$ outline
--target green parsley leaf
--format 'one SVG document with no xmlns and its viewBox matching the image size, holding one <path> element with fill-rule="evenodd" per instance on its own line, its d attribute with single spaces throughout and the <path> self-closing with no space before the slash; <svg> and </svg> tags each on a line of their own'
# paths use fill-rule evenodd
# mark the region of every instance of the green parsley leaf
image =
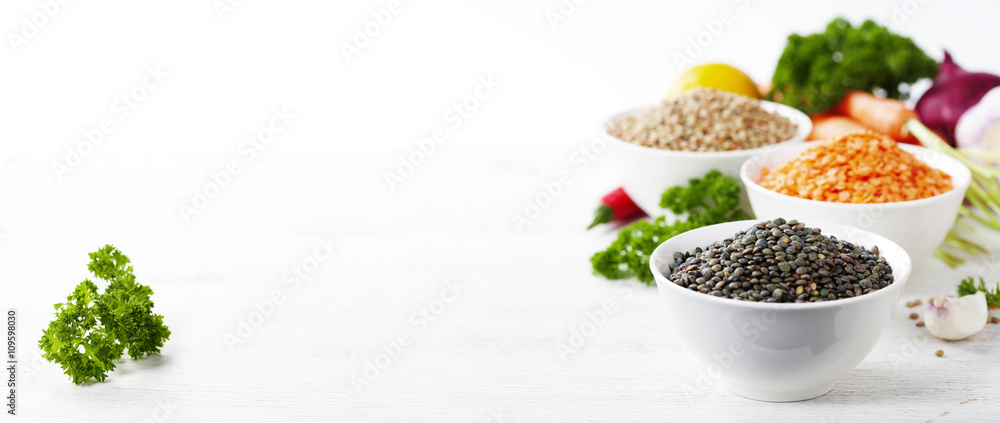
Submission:
<svg viewBox="0 0 1000 423">
<path fill-rule="evenodd" d="M 98 294 L 98 287 L 89 280 L 82 281 L 68 298 L 66 303 L 55 304 L 56 317 L 43 332 L 39 345 L 48 361 L 58 363 L 75 384 L 81 384 L 92 378 L 98 381 L 104 381 L 110 371 L 115 369 L 114 360 L 119 360 L 127 349 L 130 358 L 137 359 L 149 354 L 159 352 L 171 332 L 163 323 L 163 316 L 153 314 L 152 288 L 136 283 L 128 258 L 111 245 L 107 245 L 98 251 L 90 254 L 91 262 L 87 267 L 94 275 L 109 282 L 103 294 Z"/>
<path fill-rule="evenodd" d="M 616 240 L 605 250 L 595 253 L 591 258 L 593 272 L 609 279 L 624 279 L 633 277 L 650 286 L 654 283 L 653 275 L 649 268 L 649 256 L 658 245 L 668 239 L 686 231 L 709 225 L 731 221 L 751 219 L 751 215 L 739 207 L 740 199 L 740 186 L 736 179 L 724 175 L 716 169 L 701 178 L 690 179 L 688 186 L 677 186 L 667 189 L 662 196 L 660 206 L 684 218 L 672 224 L 667 224 L 665 215 L 651 221 L 641 220 L 621 229 Z"/>
<path fill-rule="evenodd" d="M 923 78 L 934 78 L 939 64 L 929 57 L 909 38 L 894 33 L 870 19 L 855 27 L 840 17 L 830 22 L 824 32 L 807 35 L 792 34 L 788 38 L 786 46 L 778 62 L 772 79 L 773 88 L 768 97 L 790 106 L 795 107 L 808 114 L 814 114 L 828 110 L 840 102 L 850 89 L 882 93 L 885 97 L 907 100 L 908 90 L 900 88 Z"/>
</svg>

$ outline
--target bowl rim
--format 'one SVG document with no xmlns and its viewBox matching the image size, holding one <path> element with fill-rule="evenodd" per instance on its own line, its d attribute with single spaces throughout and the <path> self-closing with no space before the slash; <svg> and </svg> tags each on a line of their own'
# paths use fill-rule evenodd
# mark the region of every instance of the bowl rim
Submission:
<svg viewBox="0 0 1000 423">
<path fill-rule="evenodd" d="M 666 257 L 662 251 L 668 243 L 682 237 L 692 237 L 704 229 L 724 225 L 728 226 L 739 227 L 736 232 L 743 230 L 750 226 L 765 221 L 762 219 L 751 219 L 738 221 L 726 222 L 694 229 L 672 237 L 658 245 L 650 255 L 649 265 L 659 290 L 675 290 L 695 300 L 714 302 L 720 305 L 727 305 L 752 309 L 765 309 L 777 311 L 812 310 L 837 307 L 854 304 L 874 301 L 879 298 L 897 291 L 901 293 L 912 271 L 912 263 L 908 253 L 900 246 L 887 238 L 872 232 L 847 225 L 819 221 L 807 223 L 807 227 L 818 228 L 823 231 L 825 227 L 843 229 L 865 234 L 872 237 L 876 240 L 876 245 L 887 245 L 900 252 L 904 267 L 901 274 L 897 273 L 897 269 L 890 264 L 893 270 L 894 282 L 888 286 L 870 293 L 848 298 L 812 303 L 774 303 L 743 301 L 713 296 L 694 291 L 680 286 L 672 282 L 656 268 L 656 261 L 657 257 Z M 855 241 L 837 236 L 838 239 L 857 244 Z"/>
<path fill-rule="evenodd" d="M 953 186 L 951 190 L 929 197 L 919 199 L 881 203 L 844 203 L 807 199 L 780 193 L 764 187 L 748 176 L 749 169 L 755 166 L 759 168 L 764 166 L 764 161 L 757 162 L 752 158 L 745 161 L 740 167 L 739 176 L 747 192 L 753 191 L 785 201 L 802 204 L 822 204 L 828 207 L 844 209 L 863 207 L 893 209 L 915 207 L 925 203 L 944 201 L 960 192 L 963 198 L 970 185 L 972 177 L 971 172 L 966 165 L 957 159 L 944 153 L 921 146 L 906 144 L 897 144 L 900 148 L 912 154 L 919 160 L 930 167 L 944 171 L 934 166 L 922 159 L 920 153 L 930 152 L 957 166 L 958 174 L 946 172 L 952 179 Z M 803 148 L 799 155 L 807 149 L 819 145 L 809 142 L 777 146 L 770 153 L 782 148 Z M 961 183 L 955 184 L 956 179 Z M 786 161 L 777 166 L 784 165 Z"/>
<path fill-rule="evenodd" d="M 723 151 L 709 151 L 705 152 L 663 149 L 635 144 L 621 139 L 610 134 L 609 129 L 612 123 L 621 118 L 638 114 L 656 107 L 660 103 L 632 108 L 615 114 L 604 122 L 602 130 L 602 135 L 618 145 L 638 151 L 670 157 L 686 157 L 721 158 L 742 156 L 748 154 L 752 155 L 779 145 L 798 143 L 807 139 L 812 130 L 812 122 L 806 114 L 792 107 L 778 103 L 765 100 L 759 100 L 763 108 L 770 112 L 779 114 L 788 118 L 798 125 L 797 133 L 792 137 L 774 144 L 755 148 Z"/>
</svg>

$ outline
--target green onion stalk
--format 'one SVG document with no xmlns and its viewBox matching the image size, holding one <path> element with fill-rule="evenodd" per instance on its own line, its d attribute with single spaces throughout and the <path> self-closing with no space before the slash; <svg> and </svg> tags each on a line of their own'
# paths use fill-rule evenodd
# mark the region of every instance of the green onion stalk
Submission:
<svg viewBox="0 0 1000 423">
<path fill-rule="evenodd" d="M 959 228 L 972 229 L 967 221 L 972 220 L 1000 233 L 1000 185 L 997 181 L 1000 176 L 1000 169 L 993 166 L 1000 163 L 1000 154 L 982 151 L 959 150 L 952 147 L 938 135 L 916 119 L 910 119 L 903 127 L 904 133 L 913 134 L 924 147 L 946 154 L 958 160 L 970 169 L 972 176 L 972 181 L 966 193 L 965 200 L 959 211 L 956 222 L 934 254 L 934 255 L 953 268 L 966 261 L 959 255 L 965 253 L 973 255 L 988 253 L 987 249 L 960 235 Z"/>
</svg>

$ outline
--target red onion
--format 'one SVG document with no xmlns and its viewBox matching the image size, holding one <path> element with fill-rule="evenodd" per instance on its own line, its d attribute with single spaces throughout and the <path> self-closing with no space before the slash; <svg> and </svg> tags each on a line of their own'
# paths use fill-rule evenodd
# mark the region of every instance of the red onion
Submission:
<svg viewBox="0 0 1000 423">
<path fill-rule="evenodd" d="M 958 120 L 967 109 L 979 102 L 984 95 L 994 87 L 1000 86 L 1000 76 L 987 73 L 974 73 L 966 71 L 953 62 L 949 53 L 945 51 L 943 61 L 940 65 L 932 87 L 917 101 L 915 109 L 923 123 L 943 136 L 951 145 L 955 146 L 955 130 Z"/>
</svg>

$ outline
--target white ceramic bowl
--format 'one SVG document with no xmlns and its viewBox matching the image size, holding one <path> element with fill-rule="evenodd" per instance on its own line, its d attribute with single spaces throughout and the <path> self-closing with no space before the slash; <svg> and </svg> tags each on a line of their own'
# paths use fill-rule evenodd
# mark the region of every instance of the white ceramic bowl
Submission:
<svg viewBox="0 0 1000 423">
<path fill-rule="evenodd" d="M 902 202 L 871 204 L 856 204 L 828 202 L 804 199 L 774 192 L 759 185 L 762 166 L 774 169 L 795 158 L 808 148 L 817 144 L 801 143 L 796 145 L 783 145 L 771 150 L 769 154 L 757 156 L 747 160 L 741 168 L 740 175 L 756 218 L 764 220 L 779 217 L 804 221 L 821 221 L 844 224 L 867 230 L 886 237 L 902 246 L 916 264 L 925 261 L 941 243 L 954 223 L 971 180 L 971 173 L 965 165 L 948 155 L 918 146 L 899 144 L 902 149 L 913 154 L 920 160 L 933 168 L 940 169 L 951 176 L 954 189 L 929 198 Z"/>
<path fill-rule="evenodd" d="M 617 165 L 622 185 L 625 191 L 640 208 L 651 216 L 658 216 L 667 212 L 659 207 L 661 196 L 666 189 L 678 185 L 686 185 L 691 178 L 699 178 L 714 169 L 738 179 L 740 166 L 751 156 L 762 154 L 778 145 L 804 141 L 812 129 L 812 124 L 807 115 L 793 108 L 768 101 L 761 101 L 764 110 L 786 117 L 799 126 L 795 137 L 784 142 L 763 148 L 717 152 L 695 152 L 667 150 L 637 145 L 616 138 L 607 133 L 611 123 L 623 117 L 636 115 L 654 107 L 650 106 L 630 110 L 614 116 L 605 123 L 604 134 L 609 144 L 609 151 Z M 744 193 L 743 205 L 749 210 Z"/>
<path fill-rule="evenodd" d="M 665 302 L 669 321 L 677 337 L 706 367 L 700 373 L 719 381 L 736 394 L 756 400 L 780 402 L 806 400 L 825 394 L 835 386 L 837 378 L 861 362 L 876 344 L 883 329 L 889 322 L 911 269 L 910 259 L 901 247 L 881 236 L 842 225 L 802 220 L 809 227 L 818 228 L 825 234 L 869 248 L 877 245 L 893 272 L 894 282 L 887 287 L 858 297 L 815 303 L 760 303 L 714 297 L 681 287 L 668 280 L 674 253 L 688 251 L 731 237 L 761 220 L 747 220 L 708 226 L 683 233 L 664 242 L 652 254 L 650 263 L 660 294 Z"/>
</svg>

